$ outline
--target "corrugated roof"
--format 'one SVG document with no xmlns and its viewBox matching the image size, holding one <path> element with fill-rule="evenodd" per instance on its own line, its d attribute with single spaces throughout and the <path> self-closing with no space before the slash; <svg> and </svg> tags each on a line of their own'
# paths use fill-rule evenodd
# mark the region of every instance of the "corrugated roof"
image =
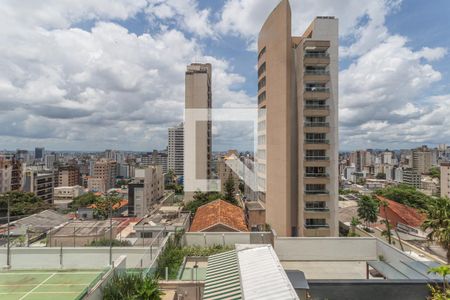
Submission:
<svg viewBox="0 0 450 300">
<path fill-rule="evenodd" d="M 231 204 L 223 200 L 219 199 L 203 205 L 198 208 L 191 226 L 190 231 L 193 232 L 198 232 L 206 230 L 212 226 L 220 224 L 230 228 L 231 230 L 240 231 L 248 231 L 245 219 L 243 210 L 239 207 Z"/>
<path fill-rule="evenodd" d="M 235 299 L 237 300 L 242 299 L 240 280 L 236 251 L 232 250 L 227 252 L 209 256 L 203 299 L 206 300 L 231 299 Z"/>
<path fill-rule="evenodd" d="M 276 254 L 271 245 L 236 245 L 236 248 L 241 279 L 243 298 L 247 300 L 270 300 L 274 299 L 293 300 L 299 299 Z"/>
</svg>

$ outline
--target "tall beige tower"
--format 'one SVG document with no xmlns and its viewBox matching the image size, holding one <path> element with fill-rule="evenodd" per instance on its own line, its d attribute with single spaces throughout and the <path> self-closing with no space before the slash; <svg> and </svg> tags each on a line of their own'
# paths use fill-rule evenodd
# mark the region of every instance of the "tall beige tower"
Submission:
<svg viewBox="0 0 450 300">
<path fill-rule="evenodd" d="M 338 20 L 333 17 L 317 17 L 302 36 L 291 37 L 291 12 L 288 0 L 283 0 L 268 17 L 260 32 L 258 42 L 258 90 L 259 126 L 265 127 L 265 131 L 259 130 L 257 159 L 258 165 L 258 184 L 266 190 L 259 195 L 259 200 L 265 203 L 266 211 L 266 220 L 279 236 L 338 236 L 337 212 L 338 190 Z"/>
<path fill-rule="evenodd" d="M 212 104 L 211 73 L 212 69 L 211 64 L 205 64 L 193 63 L 188 65 L 185 75 L 185 114 L 184 137 L 184 173 L 185 201 L 191 201 L 194 191 L 207 191 L 208 187 L 207 180 L 209 179 L 211 170 L 211 127 L 210 114 L 210 109 Z"/>
</svg>

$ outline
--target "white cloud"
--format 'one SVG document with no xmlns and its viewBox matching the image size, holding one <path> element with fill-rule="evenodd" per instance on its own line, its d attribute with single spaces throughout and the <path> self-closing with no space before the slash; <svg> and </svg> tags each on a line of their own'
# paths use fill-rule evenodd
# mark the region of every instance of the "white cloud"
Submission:
<svg viewBox="0 0 450 300">
<path fill-rule="evenodd" d="M 147 4 L 140 1 L 125 1 L 106 5 L 110 2 L 98 1 L 87 8 L 70 2 L 64 6 L 62 1 L 47 9 L 41 4 L 23 8 L 20 2 L 10 2 L 0 5 L 0 11 L 8 14 L 8 22 L 16 25 L 1 29 L 8 33 L 0 36 L 0 141 L 8 140 L 12 147 L 34 147 L 34 143 L 45 144 L 48 148 L 69 149 L 100 149 L 105 147 L 149 150 L 153 147 L 161 149 L 167 145 L 167 127 L 181 121 L 183 117 L 184 97 L 184 74 L 186 65 L 196 60 L 213 62 L 213 97 L 216 104 L 221 107 L 230 99 L 239 103 L 251 103 L 247 94 L 235 88 L 245 81 L 243 77 L 233 72 L 232 67 L 227 61 L 204 55 L 201 44 L 194 38 L 189 38 L 179 29 L 161 30 L 157 33 L 137 35 L 108 19 L 128 19 Z M 190 3 L 190 11 L 195 8 L 195 1 L 167 1 L 176 14 Z M 82 20 L 95 22 L 89 31 L 72 27 L 73 23 Z M 193 21 L 185 20 L 198 35 L 209 34 L 208 29 L 197 30 Z M 17 13 L 30 13 L 29 20 L 23 24 L 17 17 Z M 162 17 L 169 17 L 171 12 L 165 8 L 157 12 Z M 208 10 L 200 12 L 200 22 L 206 21 Z"/>
<path fill-rule="evenodd" d="M 149 16 L 150 20 L 160 23 L 170 22 L 178 25 L 179 28 L 195 34 L 201 37 L 213 36 L 214 34 L 210 20 L 210 11 L 206 9 L 199 9 L 198 5 L 196 0 L 149 0 L 149 5 L 145 10 L 146 14 Z"/>
</svg>

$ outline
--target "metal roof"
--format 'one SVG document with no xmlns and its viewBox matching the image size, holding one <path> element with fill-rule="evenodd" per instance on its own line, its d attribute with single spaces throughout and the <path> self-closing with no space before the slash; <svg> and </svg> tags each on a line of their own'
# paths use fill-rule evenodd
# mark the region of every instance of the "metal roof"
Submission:
<svg viewBox="0 0 450 300">
<path fill-rule="evenodd" d="M 241 279 L 243 298 L 247 300 L 266 300 L 278 299 L 282 300 L 299 299 L 295 290 L 292 285 L 271 245 L 236 245 L 236 249 Z"/>
<path fill-rule="evenodd" d="M 232 250 L 227 252 L 209 256 L 203 299 L 206 300 L 231 299 L 235 299 L 237 300 L 242 299 L 241 292 L 241 286 L 236 251 Z"/>
</svg>

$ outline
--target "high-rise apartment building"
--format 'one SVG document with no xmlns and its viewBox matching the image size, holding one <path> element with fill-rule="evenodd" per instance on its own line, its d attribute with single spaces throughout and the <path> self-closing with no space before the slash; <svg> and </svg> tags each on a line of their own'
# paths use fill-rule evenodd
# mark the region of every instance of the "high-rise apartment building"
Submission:
<svg viewBox="0 0 450 300">
<path fill-rule="evenodd" d="M 24 178 L 24 191 L 27 192 L 34 193 L 36 196 L 49 203 L 53 203 L 54 176 L 54 174 L 49 171 L 33 169 L 26 170 Z"/>
<path fill-rule="evenodd" d="M 0 156 L 0 193 L 5 193 L 11 191 L 12 173 L 12 162 L 8 158 L 4 156 Z"/>
<path fill-rule="evenodd" d="M 177 126 L 168 129 L 168 148 L 167 167 L 167 171 L 172 170 L 176 176 L 183 176 L 184 164 L 184 137 L 183 122 Z"/>
<path fill-rule="evenodd" d="M 449 197 L 450 199 L 450 163 L 448 162 L 442 162 L 440 166 L 440 191 L 441 197 Z"/>
<path fill-rule="evenodd" d="M 116 161 L 114 161 L 106 159 L 101 159 L 97 161 L 96 161 L 93 167 L 93 177 L 97 179 L 104 180 L 105 188 L 105 192 L 114 187 L 115 185 L 115 180 L 117 176 L 118 172 L 118 166 Z"/>
<path fill-rule="evenodd" d="M 259 195 L 261 201 L 265 202 L 267 223 L 281 236 L 338 236 L 337 206 L 338 196 L 338 20 L 333 17 L 316 17 L 302 36 L 292 37 L 291 32 L 291 12 L 288 0 L 282 0 L 265 22 L 259 34 L 258 45 L 258 106 L 260 110 L 259 125 L 266 128 L 265 132 L 258 131 L 258 184 L 266 190 Z"/>
<path fill-rule="evenodd" d="M 74 165 L 67 165 L 65 166 L 60 166 L 56 172 L 56 176 L 55 185 L 59 187 L 67 187 L 76 186 L 81 184 L 81 180 L 80 169 L 78 166 Z"/>
<path fill-rule="evenodd" d="M 203 191 L 208 191 L 207 181 L 210 177 L 211 167 L 211 132 L 210 109 L 212 105 L 212 89 L 211 85 L 212 69 L 211 64 L 205 64 L 193 63 L 188 65 L 185 75 L 185 112 L 184 135 L 184 175 L 185 201 L 191 200 L 194 192 L 198 190 Z"/>
<path fill-rule="evenodd" d="M 412 150 L 412 168 L 417 171 L 418 174 L 428 173 L 430 169 L 432 166 L 432 152 L 426 147 L 428 146 L 423 146 Z"/>
<path fill-rule="evenodd" d="M 219 157 L 217 167 L 217 173 L 221 182 L 220 191 L 223 195 L 226 192 L 225 187 L 227 180 L 231 177 L 234 183 L 234 189 L 236 193 L 239 191 L 239 186 L 240 180 L 239 175 L 234 172 L 231 166 L 235 165 L 238 163 L 240 163 L 239 154 L 236 150 L 229 150 L 223 157 Z M 229 166 L 227 162 L 230 164 Z"/>
<path fill-rule="evenodd" d="M 137 168 L 135 171 L 135 180 L 129 185 L 128 198 L 129 202 L 128 204 L 129 214 L 132 215 L 142 217 L 150 212 L 151 205 L 162 198 L 164 195 L 164 178 L 161 166 L 150 166 L 145 168 Z"/>
<path fill-rule="evenodd" d="M 42 160 L 44 158 L 45 148 L 36 147 L 35 150 L 35 157 L 34 155 L 35 160 Z"/>
</svg>

